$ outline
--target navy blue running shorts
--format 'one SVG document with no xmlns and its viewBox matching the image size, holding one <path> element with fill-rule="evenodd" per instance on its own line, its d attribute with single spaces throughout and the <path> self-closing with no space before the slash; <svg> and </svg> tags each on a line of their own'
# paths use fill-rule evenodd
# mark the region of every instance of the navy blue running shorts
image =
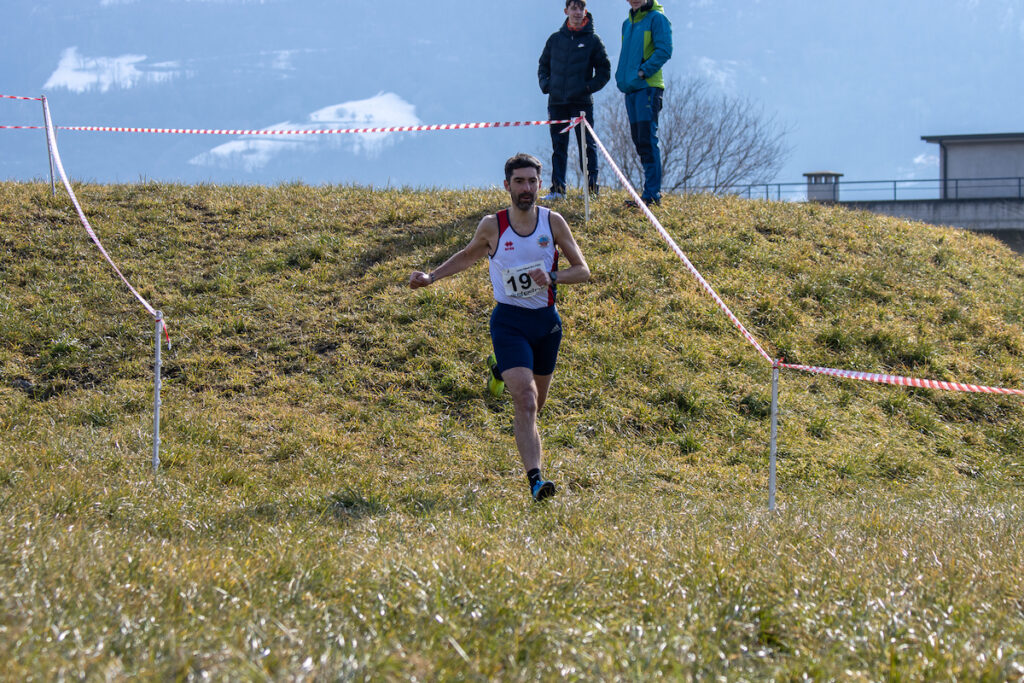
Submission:
<svg viewBox="0 0 1024 683">
<path fill-rule="evenodd" d="M 501 303 L 497 303 L 490 320 L 490 331 L 499 373 L 514 367 L 529 367 L 535 375 L 550 375 L 554 371 L 562 335 L 561 319 L 554 305 L 539 309 L 528 309 Z"/>
</svg>

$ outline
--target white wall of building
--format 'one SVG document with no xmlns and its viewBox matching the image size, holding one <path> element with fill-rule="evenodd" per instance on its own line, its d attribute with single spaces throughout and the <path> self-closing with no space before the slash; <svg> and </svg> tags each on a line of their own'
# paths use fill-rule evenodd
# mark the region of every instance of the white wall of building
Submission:
<svg viewBox="0 0 1024 683">
<path fill-rule="evenodd" d="M 1024 141 L 993 140 L 989 141 L 948 141 L 943 143 L 943 177 L 948 180 L 945 189 L 945 197 L 950 199 L 1011 197 L 1022 198 L 1022 187 L 1024 175 Z M 983 180 L 992 178 L 1010 178 L 1002 181 Z"/>
</svg>

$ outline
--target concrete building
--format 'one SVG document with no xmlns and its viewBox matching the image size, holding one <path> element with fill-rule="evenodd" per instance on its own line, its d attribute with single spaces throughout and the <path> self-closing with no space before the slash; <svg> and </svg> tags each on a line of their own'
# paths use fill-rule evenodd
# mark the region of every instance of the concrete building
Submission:
<svg viewBox="0 0 1024 683">
<path fill-rule="evenodd" d="M 872 181 L 845 183 L 838 181 L 842 174 L 827 172 L 804 173 L 807 179 L 806 191 L 808 201 L 839 202 L 848 207 L 939 225 L 953 226 L 994 235 L 1019 252 L 1024 253 L 1024 133 L 1002 133 L 998 134 L 977 134 L 922 136 L 922 140 L 939 145 L 940 169 L 937 198 L 896 198 L 898 187 L 902 182 L 913 188 L 926 181 L 878 181 L 892 184 L 893 199 L 853 200 L 839 196 L 842 185 L 859 188 L 871 185 Z"/>
<path fill-rule="evenodd" d="M 827 171 L 818 171 L 803 174 L 807 180 L 807 200 L 817 202 L 839 202 L 839 179 L 844 174 Z"/>
<path fill-rule="evenodd" d="M 1005 198 L 1024 199 L 1024 133 L 1001 133 L 997 134 L 970 134 L 922 136 L 922 140 L 939 145 L 940 199 Z"/>
</svg>

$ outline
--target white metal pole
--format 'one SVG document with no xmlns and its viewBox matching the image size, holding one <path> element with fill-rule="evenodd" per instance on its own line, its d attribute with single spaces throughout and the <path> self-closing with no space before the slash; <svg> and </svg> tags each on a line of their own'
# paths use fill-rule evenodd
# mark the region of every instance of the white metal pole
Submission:
<svg viewBox="0 0 1024 683">
<path fill-rule="evenodd" d="M 47 100 L 45 96 L 41 97 L 44 116 L 44 133 L 46 136 L 47 145 L 51 187 L 51 195 L 56 196 L 53 158 L 53 154 L 50 139 L 49 131 L 48 129 L 51 124 Z M 54 135 L 55 138 L 55 130 Z"/>
<path fill-rule="evenodd" d="M 163 316 L 162 311 L 157 311 L 155 330 L 155 352 L 154 375 L 155 382 L 154 387 L 154 413 L 153 436 L 153 448 L 152 465 L 154 473 L 158 471 L 160 464 L 159 452 L 160 442 L 160 414 L 161 400 L 160 396 L 161 386 L 161 334 L 163 326 Z"/>
<path fill-rule="evenodd" d="M 586 126 L 582 121 L 577 127 L 580 132 L 579 144 L 580 148 L 581 161 L 583 180 L 583 186 L 585 210 L 585 222 L 589 223 L 590 212 L 589 201 L 589 176 L 586 149 L 587 135 Z M 585 111 L 581 111 L 579 115 L 585 118 Z"/>
<path fill-rule="evenodd" d="M 773 365 L 772 378 L 771 426 L 770 437 L 769 489 L 769 510 L 774 511 L 776 507 L 776 473 L 778 405 L 779 365 L 777 360 Z"/>
</svg>

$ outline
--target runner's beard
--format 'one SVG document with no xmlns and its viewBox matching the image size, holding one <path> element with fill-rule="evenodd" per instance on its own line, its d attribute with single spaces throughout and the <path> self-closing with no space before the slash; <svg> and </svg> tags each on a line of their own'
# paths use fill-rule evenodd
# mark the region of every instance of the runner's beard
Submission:
<svg viewBox="0 0 1024 683">
<path fill-rule="evenodd" d="M 516 208 L 522 211 L 528 210 L 534 205 L 536 197 L 531 193 L 521 193 L 516 199 Z"/>
</svg>

